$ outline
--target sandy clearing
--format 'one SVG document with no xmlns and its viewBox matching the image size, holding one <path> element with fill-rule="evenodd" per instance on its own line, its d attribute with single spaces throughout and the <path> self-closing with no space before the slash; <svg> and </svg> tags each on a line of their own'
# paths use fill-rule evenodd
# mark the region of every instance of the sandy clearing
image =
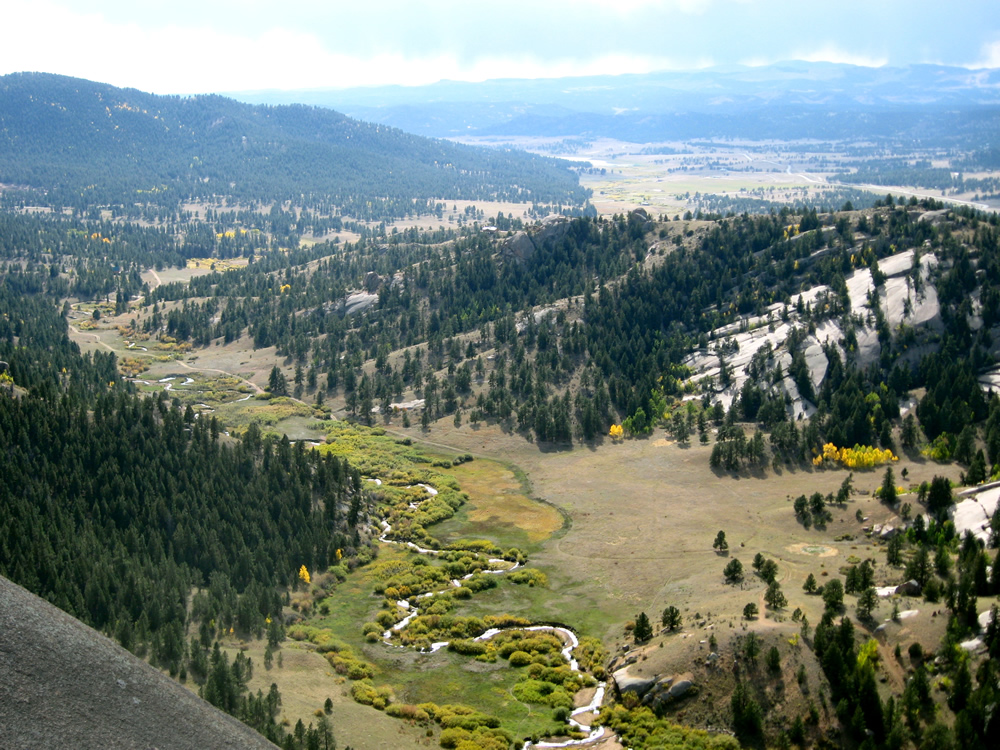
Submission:
<svg viewBox="0 0 1000 750">
<path fill-rule="evenodd" d="M 785 548 L 790 552 L 796 554 L 809 555 L 815 557 L 834 557 L 839 553 L 836 549 L 829 546 L 806 543 L 798 543 Z"/>
</svg>

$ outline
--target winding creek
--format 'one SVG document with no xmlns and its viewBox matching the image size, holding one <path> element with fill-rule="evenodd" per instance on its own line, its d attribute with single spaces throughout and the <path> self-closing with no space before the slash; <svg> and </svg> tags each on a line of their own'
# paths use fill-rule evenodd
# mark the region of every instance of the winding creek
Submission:
<svg viewBox="0 0 1000 750">
<path fill-rule="evenodd" d="M 522 749 L 576 747 L 590 744 L 602 739 L 610 732 L 603 727 L 594 727 L 580 720 L 583 715 L 597 713 L 603 703 L 607 686 L 605 681 L 600 681 L 591 700 L 587 705 L 573 708 L 568 719 L 569 726 L 577 731 L 589 733 L 586 738 L 562 741 L 525 742 Z M 481 642 L 487 641 L 507 630 L 551 632 L 558 635 L 565 645 L 561 652 L 573 672 L 581 672 L 578 661 L 573 657 L 573 651 L 579 644 L 579 639 L 573 631 L 565 627 L 544 625 L 490 628 L 472 640 Z M 383 633 L 383 642 L 395 648 L 407 648 L 391 642 L 392 635 L 403 631 L 419 613 L 419 609 L 406 600 L 398 600 L 396 605 L 409 614 Z M 441 550 L 423 548 L 415 543 L 388 539 L 393 527 L 383 518 L 380 522 L 382 533 L 378 538 L 380 542 L 406 546 L 417 553 L 435 556 L 441 555 Z M 494 558 L 487 561 L 492 565 L 506 565 L 509 566 L 480 571 L 484 573 L 502 575 L 517 569 L 520 563 Z M 450 587 L 437 591 L 420 594 L 416 599 L 428 599 L 461 586 L 461 582 L 472 577 L 476 573 L 470 573 L 461 578 L 450 580 Z M 450 641 L 433 642 L 426 652 L 432 653 L 448 647 Z M 410 485 L 410 487 L 420 486 L 431 498 L 439 493 L 436 489 L 426 484 Z M 381 479 L 369 478 L 366 480 L 381 486 Z M 417 509 L 419 502 L 409 504 L 410 509 Z"/>
</svg>

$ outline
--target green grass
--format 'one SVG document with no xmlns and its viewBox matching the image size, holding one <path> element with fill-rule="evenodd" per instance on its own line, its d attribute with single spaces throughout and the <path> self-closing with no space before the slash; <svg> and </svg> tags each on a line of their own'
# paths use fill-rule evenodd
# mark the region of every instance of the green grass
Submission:
<svg viewBox="0 0 1000 750">
<path fill-rule="evenodd" d="M 444 650 L 433 654 L 422 655 L 411 669 L 398 671 L 385 683 L 392 687 L 398 702 L 415 704 L 426 702 L 441 704 L 464 704 L 481 710 L 500 719 L 503 728 L 511 732 L 519 739 L 551 730 L 554 724 L 552 709 L 546 706 L 522 703 L 513 696 L 512 688 L 527 671 L 523 668 L 512 668 L 503 658 L 492 664 L 480 662 Z"/>
<path fill-rule="evenodd" d="M 565 517 L 553 506 L 531 499 L 525 476 L 497 461 L 479 460 L 454 464 L 455 457 L 427 450 L 386 434 L 381 429 L 357 427 L 340 422 L 325 422 L 327 438 L 318 450 L 347 458 L 365 476 L 383 480 L 376 492 L 395 525 L 409 517 L 421 519 L 421 509 L 409 510 L 406 503 L 423 498 L 423 492 L 405 486 L 424 482 L 441 490 L 443 496 L 469 495 L 465 504 L 450 518 L 427 529 L 442 544 L 463 540 L 487 540 L 506 550 L 514 547 L 531 552 L 541 551 L 545 542 L 566 529 Z M 394 545 L 380 545 L 377 562 L 351 572 L 322 599 L 317 599 L 304 624 L 329 631 L 375 667 L 372 685 L 391 687 L 397 704 L 463 704 L 499 719 L 503 728 L 518 738 L 559 732 L 551 707 L 519 701 L 512 691 L 527 669 L 511 667 L 504 658 L 491 664 L 445 650 L 430 654 L 366 640 L 362 628 L 384 608 L 384 599 L 373 592 L 386 582 L 378 578 L 381 562 L 413 562 L 421 556 Z M 478 592 L 467 599 L 457 600 L 449 615 L 459 617 L 513 614 L 533 621 L 560 621 L 584 630 L 593 613 L 566 609 L 567 598 L 543 586 L 517 585 L 500 576 L 497 588 Z M 442 566 L 442 560 L 426 557 L 428 566 Z"/>
<path fill-rule="evenodd" d="M 443 650 L 433 654 L 423 654 L 411 649 L 401 649 L 380 643 L 365 643 L 360 627 L 380 609 L 382 599 L 372 594 L 375 580 L 369 569 L 362 568 L 353 572 L 323 602 L 329 607 L 329 613 L 310 616 L 304 621 L 312 627 L 329 629 L 337 638 L 353 648 L 375 666 L 374 685 L 391 687 L 398 703 L 416 704 L 426 702 L 467 705 L 498 718 L 506 729 L 519 738 L 552 730 L 554 723 L 551 709 L 544 706 L 526 704 L 513 697 L 512 688 L 526 670 L 511 668 L 503 658 L 492 664 L 481 662 Z M 382 550 L 378 561 L 411 560 L 417 556 L 386 545 Z M 492 606 L 483 610 L 495 611 Z M 463 605 L 461 614 L 467 614 Z"/>
<path fill-rule="evenodd" d="M 456 613 L 465 616 L 483 617 L 490 614 L 509 614 L 534 621 L 557 622 L 569 625 L 580 635 L 593 635 L 600 636 L 613 625 L 616 619 L 601 612 L 590 599 L 585 582 L 563 582 L 555 586 L 551 584 L 546 587 L 515 584 L 501 577 L 500 583 L 496 588 L 478 593 L 469 600 L 465 601 Z M 535 566 L 547 573 L 551 572 L 543 566 Z"/>
<path fill-rule="evenodd" d="M 260 400 L 253 398 L 246 401 L 234 401 L 219 407 L 219 419 L 236 432 L 240 432 L 253 423 L 257 423 L 263 431 L 293 417 L 313 417 L 313 408 L 287 398 L 278 398 L 266 400 Z"/>
<path fill-rule="evenodd" d="M 348 575 L 345 581 L 338 584 L 331 594 L 317 603 L 321 607 L 324 603 L 329 609 L 329 614 L 320 614 L 319 606 L 314 610 L 314 614 L 306 619 L 306 624 L 319 628 L 327 628 L 335 633 L 337 637 L 371 657 L 367 652 L 362 630 L 363 625 L 374 618 L 375 613 L 381 608 L 382 599 L 374 594 L 375 581 L 371 573 L 371 569 L 363 567 Z M 412 559 L 414 555 L 406 552 L 401 548 L 383 544 L 377 561 L 400 560 Z"/>
</svg>

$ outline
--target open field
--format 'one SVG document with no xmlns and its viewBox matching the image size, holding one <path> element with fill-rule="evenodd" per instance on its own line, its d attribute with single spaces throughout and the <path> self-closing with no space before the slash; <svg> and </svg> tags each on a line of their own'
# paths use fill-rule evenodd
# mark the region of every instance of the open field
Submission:
<svg viewBox="0 0 1000 750">
<path fill-rule="evenodd" d="M 832 507 L 833 519 L 825 529 L 805 528 L 794 517 L 791 498 L 801 493 L 835 492 L 849 473 L 845 470 L 795 469 L 754 475 L 717 473 L 708 467 L 708 447 L 679 447 L 658 431 L 648 439 L 551 452 L 489 426 L 455 428 L 444 419 L 429 430 L 389 428 L 389 434 L 407 435 L 437 456 L 473 453 L 477 460 L 441 472 L 458 480 L 471 499 L 465 508 L 432 531 L 441 540 L 483 536 L 506 544 L 517 537 L 535 539 L 528 564 L 547 574 L 549 586 L 531 588 L 506 582 L 463 603 L 456 614 L 479 617 L 503 612 L 532 619 L 565 622 L 584 634 L 599 636 L 614 656 L 631 644 L 624 627 L 642 610 L 657 622 L 661 610 L 670 604 L 681 609 L 685 625 L 678 634 L 656 639 L 645 649 L 635 674 L 687 674 L 706 690 L 705 699 L 683 704 L 674 718 L 700 726 L 726 726 L 726 672 L 705 669 L 705 637 L 715 632 L 725 658 L 748 627 L 782 651 L 783 672 L 766 687 L 774 701 L 787 701 L 790 714 L 805 712 L 823 678 L 809 650 L 792 642 L 800 626 L 787 618 L 798 607 L 815 624 L 824 609 L 821 598 L 804 594 L 802 584 L 810 572 L 823 584 L 831 576 L 843 578 L 843 566 L 874 558 L 877 585 L 902 581 L 902 570 L 885 565 L 884 546 L 867 538 L 861 527 L 895 518 L 871 493 L 881 483 L 881 470 L 854 473 L 855 492 L 845 508 Z M 356 627 L 377 607 L 362 569 L 329 599 L 331 614 L 317 621 L 357 648 L 379 669 L 374 682 L 391 686 L 400 701 L 459 701 L 487 705 L 519 731 L 531 729 L 531 712 L 504 693 L 517 671 L 461 659 L 445 652 L 425 655 L 363 643 Z M 894 644 L 936 644 L 945 621 L 926 602 L 904 599 L 896 603 L 904 616 L 889 628 L 889 640 L 880 647 L 886 680 L 894 690 L 901 689 L 907 669 L 890 656 Z M 750 572 L 750 562 L 757 551 L 776 561 L 789 607 L 776 613 L 765 609 L 763 598 L 766 585 Z M 903 455 L 894 468 L 898 476 L 907 469 L 906 487 L 912 487 L 940 473 L 957 479 L 957 468 Z M 735 556 L 747 567 L 747 580 L 737 587 L 724 584 L 721 568 Z M 568 517 L 568 529 L 561 525 L 528 495 L 552 504 Z M 731 550 L 723 556 L 711 548 L 717 530 L 726 530 Z M 329 674 L 300 675 L 318 697 Z M 762 614 L 753 624 L 741 619 L 744 605 L 756 601 Z M 887 621 L 894 605 L 883 600 L 876 614 L 876 622 Z M 382 561 L 403 555 L 398 548 L 383 547 Z M 807 671 L 806 683 L 798 684 L 794 675 L 800 665 Z M 419 747 L 425 738 L 416 734 L 405 747 Z M 351 742 L 347 721 L 340 737 Z M 853 596 L 846 597 L 846 610 L 853 613 Z M 504 464 L 483 459 L 502 455 Z M 509 466 L 515 465 L 525 472 L 519 477 Z M 721 704 L 710 698 L 721 692 Z"/>
<path fill-rule="evenodd" d="M 571 518 L 571 528 L 534 555 L 531 564 L 549 573 L 554 608 L 583 617 L 582 630 L 601 637 L 609 647 L 624 643 L 622 625 L 641 610 L 656 614 L 668 605 L 739 621 L 743 606 L 766 587 L 758 582 L 744 584 L 755 593 L 725 585 L 721 571 L 727 561 L 711 548 L 717 530 L 726 530 L 731 555 L 748 566 L 757 551 L 779 562 L 781 582 L 793 606 L 801 606 L 815 623 L 822 612 L 822 603 L 798 593 L 809 571 L 822 581 L 823 569 L 833 574 L 851 556 L 880 558 L 879 574 L 886 575 L 883 551 L 864 536 L 861 526 L 888 521 L 894 515 L 870 494 L 881 483 L 881 471 L 854 472 L 854 486 L 858 492 L 844 510 L 833 509 L 834 519 L 825 530 L 803 528 L 795 519 L 791 499 L 800 494 L 835 492 L 849 473 L 845 470 L 784 470 L 779 476 L 769 470 L 761 475 L 716 473 L 709 466 L 710 447 L 679 447 L 658 431 L 648 439 L 551 453 L 494 427 L 454 427 L 443 419 L 426 436 L 436 444 L 484 455 L 500 455 L 524 469 L 535 496 L 552 503 Z M 957 479 L 957 467 L 903 457 L 894 468 L 897 476 L 908 468 L 907 484 L 914 486 L 940 473 Z M 854 516 L 858 508 L 869 520 L 861 525 Z M 854 541 L 832 541 L 843 533 L 855 536 Z M 827 556 L 819 556 L 811 546 L 822 547 Z M 408 431 L 419 441 L 419 428 Z"/>
<path fill-rule="evenodd" d="M 150 269 L 142 274 L 142 279 L 152 288 L 164 284 L 179 282 L 185 283 L 196 277 L 212 273 L 211 264 L 201 264 L 193 263 L 183 268 L 168 267 L 161 270 Z M 241 259 L 244 266 L 246 259 Z"/>
<path fill-rule="evenodd" d="M 580 171 L 581 185 L 594 191 L 591 202 L 600 215 L 610 215 L 644 207 L 651 213 L 673 216 L 698 207 L 698 196 L 718 196 L 734 200 L 747 198 L 778 203 L 801 201 L 826 206 L 824 194 L 844 188 L 868 191 L 875 196 L 894 195 L 926 197 L 985 210 L 1000 209 L 1000 199 L 979 197 L 975 192 L 944 194 L 939 190 L 908 185 L 840 185 L 832 175 L 852 163 L 854 144 L 809 142 L 786 143 L 727 140 L 641 144 L 602 138 L 587 141 L 576 138 L 485 137 L 458 139 L 471 144 L 507 144 L 535 153 L 588 163 L 593 168 Z M 997 177 L 996 172 L 965 175 L 979 179 Z M 917 161 L 927 155 L 914 153 L 911 157 Z"/>
<path fill-rule="evenodd" d="M 287 640 L 281 650 L 281 667 L 277 663 L 277 655 L 270 671 L 264 668 L 264 641 L 258 641 L 240 646 L 233 644 L 225 649 L 232 658 L 238 648 L 242 648 L 254 663 L 254 673 L 248 687 L 255 694 L 259 689 L 266 694 L 272 683 L 277 685 L 282 697 L 279 721 L 287 722 L 286 730 L 291 731 L 299 718 L 306 726 L 317 723 L 316 711 L 321 711 L 326 698 L 330 698 L 334 706 L 329 717 L 339 747 L 351 746 L 356 750 L 382 750 L 389 747 L 408 748 L 437 747 L 437 742 L 424 736 L 424 730 L 354 702 L 349 693 L 350 684 L 343 678 L 336 676 L 325 658 L 307 645 Z"/>
</svg>

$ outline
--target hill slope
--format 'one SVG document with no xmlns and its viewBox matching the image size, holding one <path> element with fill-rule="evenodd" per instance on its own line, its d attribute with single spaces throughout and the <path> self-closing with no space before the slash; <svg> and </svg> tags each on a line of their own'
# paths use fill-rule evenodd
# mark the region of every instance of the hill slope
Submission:
<svg viewBox="0 0 1000 750">
<path fill-rule="evenodd" d="M 70 206 L 77 203 L 166 202 L 195 197 L 221 195 L 256 201 L 294 200 L 298 206 L 321 200 L 348 207 L 395 200 L 394 215 L 401 215 L 420 199 L 523 200 L 581 203 L 586 197 L 574 174 L 558 161 L 509 150 L 479 149 L 418 137 L 381 125 L 363 123 L 329 110 L 303 106 L 252 106 L 219 96 L 167 97 L 61 76 L 20 72 L 0 78 L 0 181 L 54 191 Z"/>
<path fill-rule="evenodd" d="M 100 634 L 4 578 L 0 577 L 0 671 L 5 677 L 0 683 L 0 748 L 73 747 L 80 748 L 270 748 L 275 746 L 235 719 L 227 716 Z"/>
</svg>

